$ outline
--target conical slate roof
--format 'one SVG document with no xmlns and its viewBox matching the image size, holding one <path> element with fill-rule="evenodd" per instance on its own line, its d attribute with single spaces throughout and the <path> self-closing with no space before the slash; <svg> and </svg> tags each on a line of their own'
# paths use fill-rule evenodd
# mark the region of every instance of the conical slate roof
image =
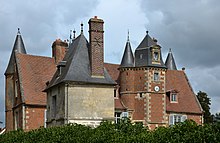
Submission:
<svg viewBox="0 0 220 143">
<path fill-rule="evenodd" d="M 171 49 L 170 49 L 165 63 L 166 67 L 170 70 L 177 70 L 177 69 L 173 55 L 171 51 Z"/>
<path fill-rule="evenodd" d="M 133 54 L 129 40 L 128 40 L 126 44 L 125 49 L 122 60 L 120 66 L 121 67 L 134 67 L 134 58 Z"/>
<path fill-rule="evenodd" d="M 11 55 L 8 66 L 5 72 L 5 74 L 12 74 L 14 71 L 15 55 L 15 52 L 20 53 L 26 54 L 26 52 L 23 40 L 22 41 L 22 37 L 19 28 L 18 31 L 15 41 Z"/>
<path fill-rule="evenodd" d="M 65 83 L 68 82 L 80 82 L 86 84 L 92 83 L 97 84 L 108 84 L 112 85 L 117 84 L 112 79 L 108 73 L 106 69 L 104 69 L 104 77 L 102 78 L 92 77 L 91 74 L 91 68 L 89 54 L 89 44 L 87 40 L 83 34 L 81 33 L 77 38 L 73 40 L 73 41 L 69 47 L 69 49 L 64 58 L 61 64 L 60 69 L 58 68 L 47 88 L 47 89 L 53 86 L 63 82 Z"/>
</svg>

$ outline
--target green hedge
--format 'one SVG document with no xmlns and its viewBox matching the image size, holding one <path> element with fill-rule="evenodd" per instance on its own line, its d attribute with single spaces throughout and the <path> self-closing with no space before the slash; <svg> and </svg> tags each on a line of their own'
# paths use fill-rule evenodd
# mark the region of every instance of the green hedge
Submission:
<svg viewBox="0 0 220 143">
<path fill-rule="evenodd" d="M 56 142 L 71 143 L 101 143 L 105 142 L 106 143 L 110 142 L 119 143 L 137 143 L 141 142 L 160 143 L 178 143 L 182 142 L 187 143 L 215 143 L 220 142 L 220 124 L 198 125 L 193 121 L 187 121 L 178 124 L 171 127 L 160 127 L 154 130 L 155 131 L 150 131 L 146 128 L 139 124 L 133 124 L 128 121 L 123 121 L 119 124 L 113 124 L 110 122 L 102 122 L 100 126 L 96 128 L 75 124 L 71 124 L 63 126 L 58 127 L 46 128 L 42 128 L 28 132 L 24 132 L 21 130 L 9 132 L 0 136 L 0 143 L 27 143 L 31 142 L 40 143 L 52 143 Z"/>
</svg>

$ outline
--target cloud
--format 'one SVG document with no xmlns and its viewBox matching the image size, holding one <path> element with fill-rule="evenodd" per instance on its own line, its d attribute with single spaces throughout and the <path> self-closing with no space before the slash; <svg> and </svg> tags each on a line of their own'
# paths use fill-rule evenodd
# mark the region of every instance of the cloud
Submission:
<svg viewBox="0 0 220 143">
<path fill-rule="evenodd" d="M 150 34 L 156 37 L 161 45 L 162 45 L 164 54 L 167 54 L 168 48 L 172 48 L 175 58 L 178 67 L 186 67 L 189 78 L 192 85 L 196 92 L 200 90 L 208 93 L 209 97 L 211 97 L 212 102 L 212 106 L 211 110 L 213 113 L 220 112 L 220 108 L 216 101 L 220 101 L 220 97 L 218 96 L 219 90 L 218 86 L 220 85 L 219 70 L 220 72 L 220 55 L 219 57 L 220 49 L 219 47 L 220 43 L 219 36 L 220 38 L 220 29 L 218 28 L 220 24 L 220 9 L 218 6 L 220 3 L 220 1 L 214 0 L 207 0 L 189 1 L 191 0 L 178 1 L 172 0 L 168 2 L 161 0 L 154 1 L 146 0 L 142 0 L 141 8 L 145 15 L 145 17 L 150 21 L 146 21 L 146 25 L 150 30 Z"/>
<path fill-rule="evenodd" d="M 74 28 L 73 24 L 84 17 L 88 16 L 91 12 L 95 9 L 98 2 L 97 0 L 84 0 L 80 1 L 76 0 L 65 0 L 61 1 L 57 0 L 51 0 L 43 1 L 35 0 L 29 1 L 21 0 L 17 1 L 9 0 L 8 1 L 0 0 L 1 9 L 0 10 L 0 29 L 1 33 L 0 35 L 0 39 L 2 39 L 0 43 L 1 50 L 0 57 L 1 55 L 0 63 L 1 61 L 0 76 L 0 114 L 0 121 L 4 121 L 4 103 L 4 73 L 8 63 L 14 42 L 16 36 L 17 28 L 21 28 L 21 32 L 25 45 L 28 54 L 41 55 L 47 56 L 51 55 L 51 47 L 52 43 L 56 38 L 60 38 L 67 39 L 69 36 L 69 30 Z"/>
</svg>

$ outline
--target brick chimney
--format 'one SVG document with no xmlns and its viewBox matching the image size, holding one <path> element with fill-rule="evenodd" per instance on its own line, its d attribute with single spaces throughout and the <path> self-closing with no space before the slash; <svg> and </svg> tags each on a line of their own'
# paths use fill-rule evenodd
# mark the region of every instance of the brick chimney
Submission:
<svg viewBox="0 0 220 143">
<path fill-rule="evenodd" d="M 95 17 L 90 19 L 88 23 L 89 23 L 89 32 L 90 50 L 90 59 L 91 69 L 91 73 L 93 77 L 104 77 L 104 59 L 103 55 L 104 49 L 104 34 L 103 27 L 104 22 L 102 19 L 98 19 L 96 15 Z"/>
<path fill-rule="evenodd" d="M 61 61 L 62 61 L 66 53 L 68 47 L 68 43 L 59 39 L 57 39 L 53 42 L 52 47 L 52 56 L 55 60 L 56 65 L 57 64 Z"/>
</svg>

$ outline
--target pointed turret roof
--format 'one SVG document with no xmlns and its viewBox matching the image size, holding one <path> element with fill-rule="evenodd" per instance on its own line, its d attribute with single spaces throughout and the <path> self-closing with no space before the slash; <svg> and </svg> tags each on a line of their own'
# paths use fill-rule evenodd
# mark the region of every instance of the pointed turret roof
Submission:
<svg viewBox="0 0 220 143">
<path fill-rule="evenodd" d="M 120 66 L 121 67 L 134 67 L 134 58 L 130 43 L 129 39 L 129 35 L 128 34 L 128 39 L 126 44 L 125 49 L 122 60 Z"/>
<path fill-rule="evenodd" d="M 142 41 L 139 45 L 136 50 L 144 48 L 149 47 L 153 45 L 156 45 L 156 42 L 149 36 L 148 31 L 146 31 L 146 35 Z"/>
<path fill-rule="evenodd" d="M 173 55 L 171 49 L 170 49 L 165 63 L 166 67 L 170 70 L 177 70 L 177 69 Z"/>
<path fill-rule="evenodd" d="M 82 32 L 76 39 L 74 39 L 70 46 L 68 51 L 65 56 L 63 60 L 60 64 L 60 68 L 58 63 L 58 68 L 51 81 L 47 88 L 47 89 L 51 87 L 60 83 L 73 82 L 80 82 L 86 84 L 105 84 L 112 85 L 117 84 L 112 79 L 108 73 L 106 69 L 104 69 L 104 76 L 103 78 L 93 77 L 91 75 L 91 64 L 89 56 L 89 44 Z"/>
<path fill-rule="evenodd" d="M 15 52 L 19 53 L 26 54 L 26 52 L 23 40 L 22 39 L 21 32 L 20 34 L 20 30 L 18 27 L 18 31 L 17 34 L 13 48 L 9 62 L 8 66 L 5 72 L 5 74 L 10 74 L 14 72 L 15 54 Z"/>
</svg>

